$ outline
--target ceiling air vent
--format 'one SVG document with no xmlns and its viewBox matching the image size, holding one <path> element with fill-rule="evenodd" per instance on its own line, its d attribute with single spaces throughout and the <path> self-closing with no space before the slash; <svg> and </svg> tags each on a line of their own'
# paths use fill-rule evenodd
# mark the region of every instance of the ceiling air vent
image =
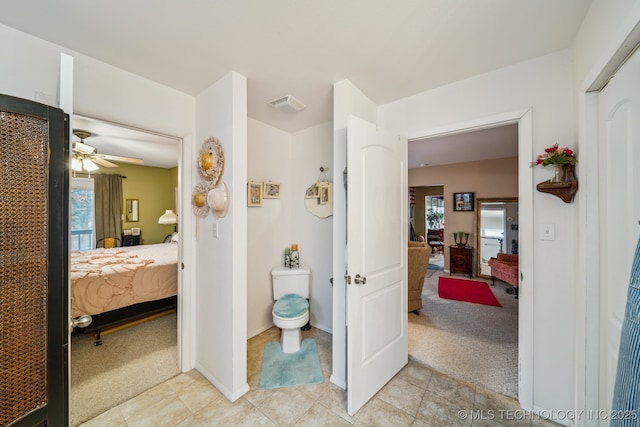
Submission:
<svg viewBox="0 0 640 427">
<path fill-rule="evenodd" d="M 279 108 L 287 106 L 297 111 L 304 109 L 307 106 L 301 102 L 292 95 L 286 95 L 286 96 L 279 98 L 273 100 L 268 103 L 275 108 Z"/>
</svg>

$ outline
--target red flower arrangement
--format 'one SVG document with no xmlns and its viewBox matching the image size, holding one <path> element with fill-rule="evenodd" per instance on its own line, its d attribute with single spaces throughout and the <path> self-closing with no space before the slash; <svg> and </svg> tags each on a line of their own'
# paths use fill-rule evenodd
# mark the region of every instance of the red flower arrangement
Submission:
<svg viewBox="0 0 640 427">
<path fill-rule="evenodd" d="M 544 166 L 551 165 L 563 165 L 568 164 L 575 165 L 577 160 L 574 154 L 573 150 L 566 147 L 559 148 L 557 143 L 552 146 L 545 149 L 543 154 L 537 156 L 536 160 L 534 165 L 540 165 Z"/>
</svg>

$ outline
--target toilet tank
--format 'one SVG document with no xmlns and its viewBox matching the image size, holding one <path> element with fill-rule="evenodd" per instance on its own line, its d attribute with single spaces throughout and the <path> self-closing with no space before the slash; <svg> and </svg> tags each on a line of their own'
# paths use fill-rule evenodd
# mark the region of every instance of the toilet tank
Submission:
<svg viewBox="0 0 640 427">
<path fill-rule="evenodd" d="M 309 298 L 310 278 L 310 268 L 306 266 L 301 266 L 298 268 L 294 268 L 274 267 L 271 272 L 272 276 L 273 299 L 277 300 L 286 294 L 291 293 L 299 295 L 305 298 Z"/>
</svg>

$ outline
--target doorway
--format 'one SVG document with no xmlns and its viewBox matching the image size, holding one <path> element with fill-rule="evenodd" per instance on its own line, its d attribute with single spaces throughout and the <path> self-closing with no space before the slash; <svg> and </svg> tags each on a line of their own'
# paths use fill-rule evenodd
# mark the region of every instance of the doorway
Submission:
<svg viewBox="0 0 640 427">
<path fill-rule="evenodd" d="M 518 374 L 517 397 L 524 409 L 532 406 L 533 371 L 533 344 L 532 340 L 533 324 L 532 296 L 533 289 L 530 289 L 527 296 L 520 295 L 518 303 L 517 330 Z M 432 136 L 451 135 L 510 124 L 517 124 L 518 146 L 517 153 L 530 152 L 532 145 L 532 117 L 531 110 L 527 109 L 498 115 L 469 122 L 451 125 L 445 129 L 439 128 L 432 133 L 426 132 L 409 139 L 411 141 Z M 519 245 L 533 244 L 532 200 L 532 175 L 524 156 L 518 156 L 518 198 L 520 203 L 519 234 Z M 520 264 L 521 271 L 533 272 L 531 267 L 533 262 L 531 252 L 521 257 Z M 533 277 L 529 276 L 527 282 L 533 282 Z M 449 217 L 446 224 L 449 226 Z"/>
<path fill-rule="evenodd" d="M 71 123 L 72 132 L 78 129 L 85 131 L 84 140 L 72 135 L 72 152 L 89 151 L 99 170 L 75 170 L 71 179 L 81 181 L 82 197 L 94 192 L 93 182 L 96 174 L 119 175 L 122 181 L 121 198 L 122 210 L 121 216 L 122 234 L 114 238 L 114 249 L 96 249 L 94 215 L 82 215 L 83 221 L 77 234 L 85 244 L 71 245 L 70 249 L 91 259 L 114 254 L 123 264 L 109 264 L 124 275 L 114 276 L 100 273 L 104 279 L 103 291 L 111 292 L 112 288 L 106 285 L 118 286 L 144 303 L 117 302 L 116 293 L 111 293 L 105 311 L 97 313 L 101 341 L 97 340 L 96 333 L 77 333 L 72 336 L 70 354 L 70 425 L 77 425 L 146 390 L 180 373 L 180 334 L 176 302 L 180 279 L 178 268 L 181 250 L 179 216 L 174 215 L 174 221 L 159 220 L 168 211 L 179 213 L 181 139 L 76 114 Z M 71 262 L 72 290 L 70 295 L 72 312 L 77 305 L 73 295 L 74 273 L 79 267 Z M 151 291 L 163 295 L 161 299 L 143 293 L 140 288 L 144 283 Z M 171 273 L 172 280 L 162 281 L 152 278 L 160 273 L 165 277 Z M 162 243 L 168 235 L 175 236 L 175 242 Z M 72 203 L 71 212 L 72 219 L 78 206 Z M 90 148 L 73 146 L 78 142 Z M 155 156 L 144 154 L 150 150 Z M 164 286 L 173 286 L 172 290 Z"/>
</svg>

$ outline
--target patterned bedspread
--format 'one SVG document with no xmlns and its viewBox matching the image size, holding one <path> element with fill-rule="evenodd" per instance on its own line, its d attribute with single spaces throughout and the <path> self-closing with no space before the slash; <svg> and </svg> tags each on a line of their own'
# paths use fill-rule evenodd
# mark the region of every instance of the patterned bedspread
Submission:
<svg viewBox="0 0 640 427">
<path fill-rule="evenodd" d="M 90 251 L 71 253 L 71 267 L 70 271 L 72 316 L 76 317 L 85 314 L 98 314 L 138 303 L 166 298 L 177 294 L 177 279 L 178 245 L 174 243 L 145 245 L 108 249 L 98 249 Z"/>
</svg>

